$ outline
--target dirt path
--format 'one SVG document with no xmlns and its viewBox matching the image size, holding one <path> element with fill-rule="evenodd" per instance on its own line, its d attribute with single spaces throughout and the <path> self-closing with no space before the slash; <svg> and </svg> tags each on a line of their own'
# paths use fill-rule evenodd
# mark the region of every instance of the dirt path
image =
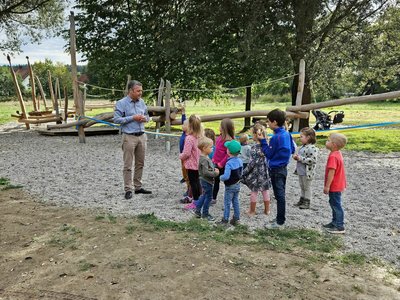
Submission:
<svg viewBox="0 0 400 300">
<path fill-rule="evenodd" d="M 260 246 L 229 245 L 217 241 L 200 239 L 193 233 L 183 233 L 154 229 L 134 219 L 108 216 L 100 211 L 96 212 L 78 208 L 62 208 L 34 201 L 21 189 L 0 191 L 0 299 L 196 299 L 400 299 L 400 289 L 399 278 L 373 265 L 354 266 L 314 259 L 299 249 L 287 253 L 272 251 Z"/>
</svg>

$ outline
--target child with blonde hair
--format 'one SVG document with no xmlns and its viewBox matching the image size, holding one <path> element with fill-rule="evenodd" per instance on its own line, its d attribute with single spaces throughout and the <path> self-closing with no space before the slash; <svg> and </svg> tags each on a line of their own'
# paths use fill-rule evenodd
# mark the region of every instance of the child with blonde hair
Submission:
<svg viewBox="0 0 400 300">
<path fill-rule="evenodd" d="M 219 170 L 219 174 L 224 174 L 224 168 L 228 159 L 227 147 L 224 144 L 228 141 L 234 140 L 235 135 L 234 130 L 234 125 L 232 120 L 228 118 L 224 118 L 221 122 L 219 129 L 220 130 L 220 134 L 216 140 L 215 146 L 215 150 L 214 155 L 212 160 L 214 164 Z M 219 190 L 220 179 L 220 175 L 215 178 L 215 181 L 213 191 L 213 199 L 211 204 L 216 204 L 217 197 Z"/>
<path fill-rule="evenodd" d="M 184 194 L 184 198 L 179 201 L 182 203 L 190 203 L 192 200 L 192 195 L 188 176 L 187 171 L 184 165 L 184 163 L 181 159 L 181 167 L 182 173 L 183 179 L 182 177 L 181 183 L 185 182 L 187 188 L 185 193 Z M 182 114 L 181 120 L 182 124 L 182 133 L 179 142 L 179 150 L 181 154 L 183 151 L 188 128 L 188 121 L 186 118 L 185 110 L 185 106 L 182 106 L 182 110 L 181 108 Z"/>
<path fill-rule="evenodd" d="M 241 151 L 239 155 L 239 158 L 242 160 L 243 164 L 243 168 L 244 170 L 249 162 L 251 153 L 251 147 L 248 143 L 249 141 L 249 137 L 247 134 L 243 133 L 242 132 L 239 136 L 239 141 L 241 145 Z"/>
<path fill-rule="evenodd" d="M 201 218 L 205 218 L 209 221 L 213 221 L 215 220 L 213 216 L 209 214 L 209 208 L 212 197 L 213 186 L 214 182 L 214 178 L 219 175 L 219 171 L 214 165 L 208 155 L 212 152 L 213 141 L 207 137 L 203 137 L 199 139 L 198 146 L 201 152 L 199 163 L 199 170 L 200 182 L 203 192 L 198 201 L 196 205 L 195 213 L 196 217 Z"/>
<path fill-rule="evenodd" d="M 200 152 L 198 148 L 198 140 L 202 135 L 202 129 L 201 122 L 200 118 L 196 115 L 190 115 L 188 123 L 188 129 L 184 144 L 184 148 L 182 152 L 178 157 L 183 161 L 185 169 L 187 170 L 188 174 L 189 181 L 193 196 L 193 201 L 184 208 L 188 209 L 195 209 L 195 201 L 197 201 L 200 195 L 200 185 L 198 167 Z"/>
<path fill-rule="evenodd" d="M 341 234 L 345 233 L 344 222 L 344 211 L 342 207 L 342 193 L 346 188 L 347 184 L 343 157 L 340 149 L 344 148 L 347 142 L 347 138 L 343 134 L 337 133 L 331 133 L 326 143 L 326 148 L 330 151 L 326 165 L 324 185 L 324 194 L 329 194 L 329 203 L 332 210 L 332 222 L 322 226 L 330 233 L 335 234 Z"/>
<path fill-rule="evenodd" d="M 210 159 L 212 159 L 214 155 L 215 151 L 216 135 L 213 129 L 209 128 L 205 128 L 204 131 L 204 135 L 209 138 L 213 141 L 212 152 L 208 155 Z"/>
<path fill-rule="evenodd" d="M 250 216 L 254 216 L 256 212 L 257 197 L 259 192 L 261 192 L 263 198 L 264 206 L 264 214 L 268 215 L 270 212 L 270 197 L 269 190 L 271 187 L 270 177 L 269 177 L 267 160 L 262 150 L 258 134 L 261 134 L 264 139 L 266 135 L 265 127 L 258 123 L 252 128 L 253 139 L 256 143 L 251 146 L 250 153 L 250 158 L 249 162 L 247 166 L 243 171 L 242 182 L 251 190 L 250 199 L 250 208 L 247 214 Z"/>
<path fill-rule="evenodd" d="M 314 178 L 316 165 L 318 153 L 318 149 L 315 145 L 316 141 L 316 135 L 314 129 L 307 127 L 301 129 L 300 134 L 300 141 L 302 145 L 299 149 L 297 154 L 293 154 L 293 159 L 297 161 L 295 173 L 299 178 L 300 190 L 301 188 L 300 200 L 295 205 L 302 209 L 309 209 L 312 195 L 312 191 L 311 187 L 313 178 Z"/>
</svg>

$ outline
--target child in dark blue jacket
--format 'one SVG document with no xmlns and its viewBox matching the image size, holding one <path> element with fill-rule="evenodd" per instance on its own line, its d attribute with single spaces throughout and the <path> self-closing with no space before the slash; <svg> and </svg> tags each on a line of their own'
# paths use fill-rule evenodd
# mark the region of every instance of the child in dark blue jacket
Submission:
<svg viewBox="0 0 400 300">
<path fill-rule="evenodd" d="M 239 182 L 242 176 L 243 164 L 241 160 L 238 156 L 241 150 L 241 146 L 239 142 L 235 140 L 231 140 L 224 143 L 224 145 L 227 149 L 228 156 L 229 156 L 225 166 L 224 173 L 220 176 L 220 180 L 224 182 L 225 186 L 224 203 L 224 215 L 220 223 L 221 225 L 225 225 L 228 223 L 230 211 L 231 203 L 232 203 L 234 211 L 233 217 L 230 221 L 230 224 L 234 226 L 239 224 L 240 217 L 239 198 L 240 184 Z"/>
<path fill-rule="evenodd" d="M 263 152 L 267 159 L 269 166 L 269 171 L 275 198 L 277 202 L 277 214 L 276 218 L 271 225 L 267 226 L 267 228 L 277 229 L 282 228 L 286 220 L 285 215 L 286 211 L 285 194 L 287 171 L 287 166 L 291 156 L 295 151 L 295 145 L 289 132 L 285 128 L 286 113 L 283 110 L 275 109 L 268 113 L 267 118 L 268 125 L 273 131 L 274 133 L 268 144 L 262 133 L 257 134 L 257 136 L 260 140 Z"/>
</svg>

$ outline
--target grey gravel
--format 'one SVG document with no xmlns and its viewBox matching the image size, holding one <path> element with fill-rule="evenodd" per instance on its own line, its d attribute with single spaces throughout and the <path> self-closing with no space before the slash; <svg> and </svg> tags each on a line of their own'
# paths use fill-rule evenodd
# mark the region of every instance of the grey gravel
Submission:
<svg viewBox="0 0 400 300">
<path fill-rule="evenodd" d="M 178 138 L 170 137 L 171 153 L 166 153 L 165 138 L 155 139 L 149 134 L 143 183 L 143 188 L 153 190 L 153 195 L 134 195 L 130 201 L 124 199 L 122 176 L 122 162 L 121 135 L 86 136 L 86 144 L 80 144 L 76 136 L 41 136 L 35 129 L 28 131 L 12 122 L 0 128 L 0 177 L 9 178 L 13 184 L 19 184 L 34 197 L 59 206 L 70 206 L 106 210 L 113 214 L 133 215 L 153 213 L 162 220 L 186 221 L 194 216 L 183 209 L 183 205 L 178 202 L 185 189 L 185 185 L 179 183 L 181 176 L 178 145 Z M 348 188 L 343 197 L 346 233 L 343 237 L 346 251 L 363 253 L 369 256 L 383 259 L 400 267 L 400 198 L 399 193 L 400 153 L 379 154 L 343 150 L 348 180 Z M 325 148 L 320 153 L 316 178 L 313 183 L 314 191 L 310 210 L 300 210 L 292 204 L 298 201 L 299 190 L 297 177 L 293 174 L 295 163 L 291 160 L 287 182 L 287 227 L 315 229 L 323 232 L 321 225 L 330 221 L 331 213 L 327 196 L 322 193 L 323 185 L 324 169 L 328 152 Z M 262 215 L 262 201 L 260 196 L 257 209 L 258 215 L 252 218 L 247 217 L 245 213 L 249 205 L 249 190 L 244 186 L 240 192 L 241 222 L 251 229 L 261 228 L 276 215 L 276 202 L 272 202 L 271 216 Z M 222 217 L 223 189 L 222 184 L 217 203 L 209 212 L 218 219 Z"/>
</svg>

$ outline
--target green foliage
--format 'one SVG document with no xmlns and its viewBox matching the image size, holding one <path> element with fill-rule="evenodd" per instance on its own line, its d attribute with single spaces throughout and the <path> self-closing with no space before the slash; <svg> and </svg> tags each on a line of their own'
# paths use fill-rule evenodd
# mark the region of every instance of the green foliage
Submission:
<svg viewBox="0 0 400 300">
<path fill-rule="evenodd" d="M 59 79 L 61 94 L 63 98 L 63 87 L 66 86 L 69 93 L 72 93 L 72 82 L 71 75 L 70 71 L 67 66 L 59 62 L 54 63 L 49 59 L 45 59 L 45 62 L 35 62 L 32 66 L 35 75 L 38 76 L 43 87 L 46 97 L 49 97 L 50 93 L 48 78 L 48 71 L 50 71 L 52 78 L 52 83 L 54 91 L 56 87 L 55 84 L 57 78 Z"/>
<path fill-rule="evenodd" d="M 0 8 L 0 31 L 2 34 L 0 37 L 0 51 L 20 51 L 20 47 L 22 43 L 33 42 L 37 42 L 44 37 L 48 37 L 53 35 L 61 29 L 63 24 L 64 10 L 67 4 L 66 1 L 56 0 L 27 0 L 23 1 L 17 0 L 12 0 L 8 1 L 2 1 Z"/>
<path fill-rule="evenodd" d="M 16 98 L 16 93 L 13 80 L 11 74 L 10 70 L 8 66 L 0 66 L 0 102 L 3 101 L 8 101 L 12 98 Z M 22 80 L 21 76 L 17 75 L 17 80 L 19 84 L 21 91 L 23 95 L 26 94 L 26 90 L 24 86 L 22 84 Z"/>
</svg>

